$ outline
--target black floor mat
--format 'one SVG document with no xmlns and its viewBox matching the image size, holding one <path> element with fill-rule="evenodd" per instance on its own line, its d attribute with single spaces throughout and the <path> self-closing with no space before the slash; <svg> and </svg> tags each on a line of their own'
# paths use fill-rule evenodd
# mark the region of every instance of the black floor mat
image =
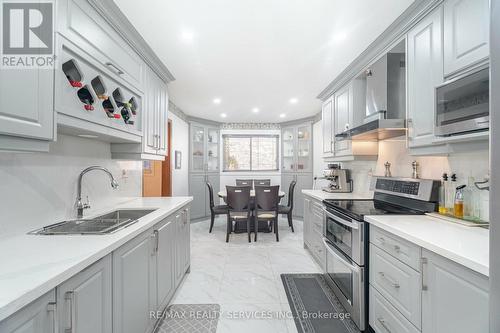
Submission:
<svg viewBox="0 0 500 333">
<path fill-rule="evenodd" d="M 297 329 L 299 333 L 358 333 L 360 332 L 338 300 L 324 278 L 321 274 L 281 274 L 281 278 L 284 285 L 287 297 L 294 319 Z"/>
</svg>

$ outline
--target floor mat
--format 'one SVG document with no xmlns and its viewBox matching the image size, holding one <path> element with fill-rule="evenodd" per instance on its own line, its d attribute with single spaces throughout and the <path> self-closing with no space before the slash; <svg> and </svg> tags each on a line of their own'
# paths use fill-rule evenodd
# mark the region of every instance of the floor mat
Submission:
<svg viewBox="0 0 500 333">
<path fill-rule="evenodd" d="M 155 333 L 215 333 L 217 329 L 217 325 L 220 314 L 220 305 L 216 304 L 173 304 L 168 307 L 164 313 Z"/>
<path fill-rule="evenodd" d="M 296 326 L 299 333 L 358 333 L 360 332 L 343 307 L 340 303 L 327 283 L 323 275 L 319 274 L 281 274 L 281 277 Z"/>
</svg>

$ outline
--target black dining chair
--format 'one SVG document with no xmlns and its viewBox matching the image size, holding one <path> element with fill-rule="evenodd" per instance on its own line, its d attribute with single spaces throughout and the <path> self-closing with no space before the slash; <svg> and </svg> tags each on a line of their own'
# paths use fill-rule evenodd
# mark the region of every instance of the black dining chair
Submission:
<svg viewBox="0 0 500 333">
<path fill-rule="evenodd" d="M 291 227 L 292 232 L 294 232 L 293 221 L 292 217 L 293 213 L 294 197 L 294 189 L 296 185 L 296 181 L 292 181 L 290 184 L 289 188 L 288 197 L 288 202 L 286 206 L 284 205 L 280 205 L 278 206 L 278 210 L 279 214 L 286 214 L 287 216 L 289 227 Z"/>
<path fill-rule="evenodd" d="M 232 225 L 233 221 L 237 222 L 238 221 L 247 220 L 247 225 L 248 241 L 251 242 L 251 229 L 250 225 L 252 217 L 250 202 L 250 196 L 251 186 L 226 186 L 227 197 L 226 201 L 229 207 L 227 214 L 227 229 L 226 242 L 229 242 L 229 237 L 232 230 Z"/>
<path fill-rule="evenodd" d="M 264 221 L 271 222 L 273 226 L 276 236 L 276 241 L 279 241 L 278 226 L 278 219 L 279 215 L 278 211 L 279 201 L 279 185 L 273 186 L 255 186 L 255 209 L 254 207 L 255 214 L 255 241 L 257 240 L 258 226 L 259 221 Z"/>
<path fill-rule="evenodd" d="M 236 179 L 236 186 L 251 186 L 249 187 L 253 188 L 253 180 L 251 179 Z"/>
<path fill-rule="evenodd" d="M 211 214 L 211 219 L 210 224 L 209 233 L 211 233 L 214 225 L 215 216 L 218 215 L 227 214 L 227 213 L 229 209 L 228 205 L 215 205 L 214 200 L 214 193 L 213 188 L 210 182 L 206 182 L 207 188 L 208 186 L 209 198 L 209 202 Z"/>
<path fill-rule="evenodd" d="M 254 179 L 253 182 L 254 182 L 254 186 L 270 186 L 271 184 L 271 180 L 269 179 Z"/>
</svg>

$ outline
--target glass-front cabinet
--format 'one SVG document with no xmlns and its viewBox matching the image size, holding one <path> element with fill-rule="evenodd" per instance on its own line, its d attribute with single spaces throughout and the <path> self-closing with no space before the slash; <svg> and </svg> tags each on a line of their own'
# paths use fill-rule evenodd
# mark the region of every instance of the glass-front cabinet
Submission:
<svg viewBox="0 0 500 333">
<path fill-rule="evenodd" d="M 219 129 L 214 127 L 209 127 L 205 125 L 191 123 L 191 159 L 190 170 L 193 172 L 219 172 Z"/>
<path fill-rule="evenodd" d="M 282 128 L 282 172 L 299 173 L 307 173 L 312 172 L 312 123 L 305 123 L 303 124 Z"/>
</svg>

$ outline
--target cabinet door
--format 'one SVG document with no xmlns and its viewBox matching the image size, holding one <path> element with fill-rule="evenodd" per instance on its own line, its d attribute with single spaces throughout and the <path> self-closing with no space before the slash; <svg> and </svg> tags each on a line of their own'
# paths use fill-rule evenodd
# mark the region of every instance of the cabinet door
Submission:
<svg viewBox="0 0 500 333">
<path fill-rule="evenodd" d="M 206 185 L 206 181 L 207 177 L 205 174 L 190 174 L 189 184 L 190 186 L 190 196 L 193 196 L 192 209 L 192 217 L 195 219 L 207 216 L 206 207 L 208 204 L 208 199 L 207 195 L 208 190 Z M 214 187 L 214 196 L 218 195 Z M 214 184 L 211 185 L 214 186 Z"/>
<path fill-rule="evenodd" d="M 309 123 L 302 125 L 298 126 L 297 130 L 297 134 L 296 165 L 296 171 L 299 173 L 308 173 L 312 172 L 312 125 Z"/>
<path fill-rule="evenodd" d="M 302 204 L 305 196 L 301 193 L 303 189 L 311 189 L 313 184 L 313 176 L 309 173 L 304 174 L 299 174 L 295 175 L 295 179 L 297 182 L 294 193 L 294 204 L 293 211 L 294 211 L 293 215 L 297 217 L 304 217 L 304 205 Z"/>
<path fill-rule="evenodd" d="M 186 271 L 189 264 L 189 229 L 188 220 L 185 211 L 180 211 L 175 214 L 176 231 L 175 248 L 176 246 L 175 255 L 175 281 L 176 285 L 181 281 Z"/>
<path fill-rule="evenodd" d="M 55 291 L 53 290 L 28 305 L 4 320 L 0 322 L 0 332 L 5 333 L 53 333 L 57 332 L 56 327 L 56 317 L 55 312 L 56 306 Z"/>
<path fill-rule="evenodd" d="M 188 208 L 184 208 L 181 215 L 183 226 L 182 233 L 182 237 L 184 241 L 183 245 L 184 253 L 183 251 L 184 257 L 184 263 L 183 274 L 187 271 L 190 265 L 190 213 L 190 209 Z"/>
<path fill-rule="evenodd" d="M 99 261 L 63 283 L 57 289 L 58 318 L 59 326 L 59 332 L 86 333 L 86 332 L 105 333 L 112 333 L 112 266 L 111 254 Z"/>
<path fill-rule="evenodd" d="M 296 169 L 296 148 L 297 142 L 296 127 L 286 127 L 288 128 L 283 128 L 282 133 L 282 172 L 294 172 Z"/>
<path fill-rule="evenodd" d="M 428 261 L 423 266 L 422 276 L 424 288 L 422 295 L 422 333 L 455 333 L 488 332 L 489 307 L 488 294 L 488 278 L 429 251 L 423 250 L 423 257 Z"/>
<path fill-rule="evenodd" d="M 352 88 L 350 84 L 337 92 L 334 96 L 335 131 L 333 132 L 336 134 L 340 134 L 352 127 L 351 126 L 353 121 L 352 104 Z M 342 156 L 351 154 L 351 141 L 344 139 L 335 139 L 334 150 L 335 155 Z"/>
<path fill-rule="evenodd" d="M 281 185 L 280 190 L 284 192 L 285 192 L 285 196 L 281 199 L 280 204 L 285 205 L 289 204 L 288 203 L 288 194 L 290 183 L 295 180 L 296 180 L 296 175 L 294 174 L 287 174 L 283 173 L 281 177 Z M 299 201 L 297 201 L 297 193 L 298 189 L 296 184 L 294 192 L 294 199 L 295 203 L 299 203 Z M 295 208 L 296 204 L 295 206 L 294 204 L 294 210 Z"/>
<path fill-rule="evenodd" d="M 311 222 L 312 224 L 311 218 L 312 214 L 311 209 L 312 209 L 311 200 L 306 197 L 304 199 L 304 206 L 303 227 L 303 240 L 305 244 L 309 247 L 311 247 L 310 233 L 311 227 Z M 299 201 L 298 204 L 300 204 Z"/>
<path fill-rule="evenodd" d="M 165 83 L 161 79 L 158 83 L 159 87 L 158 94 L 158 122 L 157 127 L 158 143 L 159 141 L 158 148 L 159 148 L 157 154 L 159 155 L 166 156 L 168 153 L 167 145 L 168 143 L 168 102 L 167 88 Z"/>
<path fill-rule="evenodd" d="M 165 305 L 173 294 L 174 289 L 174 272 L 175 268 L 174 265 L 175 243 L 175 221 L 169 218 L 166 222 L 161 225 L 156 231 L 157 243 L 157 258 L 156 256 L 157 272 L 158 300 L 157 302 L 159 306 Z"/>
<path fill-rule="evenodd" d="M 196 124 L 192 124 L 190 132 L 191 132 L 191 162 L 190 167 L 192 172 L 205 172 L 205 136 L 206 132 L 205 127 Z"/>
<path fill-rule="evenodd" d="M 150 315 L 150 311 L 156 311 L 157 307 L 156 302 L 155 241 L 154 234 L 148 231 L 140 235 L 113 252 L 113 330 L 117 332 L 126 333 L 144 333 L 152 326 L 154 322 Z"/>
<path fill-rule="evenodd" d="M 44 140 L 52 140 L 54 132 L 54 106 L 53 102 L 54 70 L 42 69 L 38 70 L 32 69 L 2 69 L 0 72 L 0 135 L 10 135 L 20 137 Z"/>
<path fill-rule="evenodd" d="M 408 44 L 408 51 L 407 55 L 408 67 L 407 88 L 408 86 L 408 133 L 409 147 L 414 147 L 431 145 L 434 139 L 435 100 L 434 102 L 435 87 L 443 82 L 442 41 L 442 35 L 441 31 L 442 21 L 442 8 L 439 7 L 415 26 L 408 34 L 407 42 Z"/>
<path fill-rule="evenodd" d="M 219 130 L 216 128 L 206 128 L 207 135 L 206 140 L 206 150 L 207 154 L 206 159 L 206 172 L 219 172 Z"/>
<path fill-rule="evenodd" d="M 445 76 L 458 72 L 489 57 L 489 0 L 448 0 L 444 2 L 444 68 Z"/>
<path fill-rule="evenodd" d="M 156 88 L 157 76 L 148 66 L 147 71 L 145 86 L 146 84 L 145 101 L 145 107 L 143 111 L 144 113 L 143 121 L 144 125 L 143 130 L 144 149 L 145 153 L 156 154 L 157 150 L 157 129 L 156 125 L 158 121 L 158 113 L 156 109 Z"/>
<path fill-rule="evenodd" d="M 334 136 L 334 109 L 333 96 L 323 103 L 322 110 L 322 120 L 323 142 L 323 156 L 331 156 L 333 152 Z"/>
</svg>

